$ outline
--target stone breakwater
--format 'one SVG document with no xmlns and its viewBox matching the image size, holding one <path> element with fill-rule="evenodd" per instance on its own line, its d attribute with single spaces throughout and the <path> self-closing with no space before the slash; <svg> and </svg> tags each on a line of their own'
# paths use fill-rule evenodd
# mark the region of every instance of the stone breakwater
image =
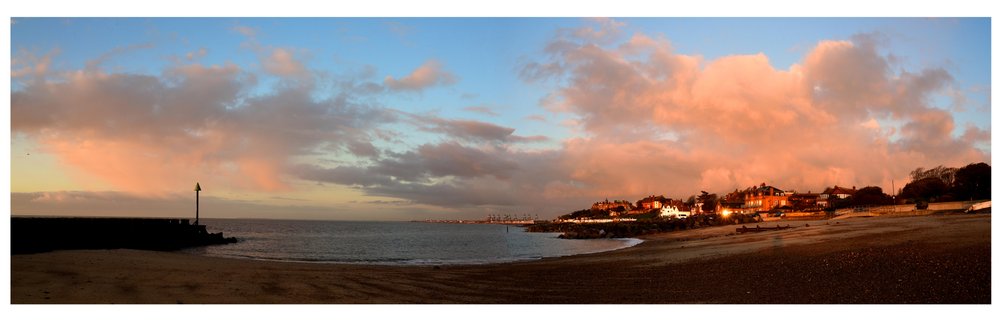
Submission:
<svg viewBox="0 0 1000 333">
<path fill-rule="evenodd" d="M 734 214 L 724 218 L 714 215 L 698 215 L 683 219 L 669 218 L 665 219 L 659 218 L 643 221 L 592 223 L 569 223 L 565 222 L 551 223 L 539 223 L 526 226 L 526 232 L 561 232 L 560 238 L 571 239 L 618 238 L 631 238 L 644 235 L 716 226 L 752 223 L 761 222 L 758 218 L 751 215 Z"/>
<path fill-rule="evenodd" d="M 190 247 L 232 243 L 238 241 L 233 237 L 225 238 L 222 233 L 208 233 L 205 225 L 192 224 L 186 219 L 122 218 L 75 218 L 11 217 L 11 254 L 37 253 L 58 250 L 83 249 L 116 249 L 120 248 L 146 250 L 170 251 Z"/>
</svg>

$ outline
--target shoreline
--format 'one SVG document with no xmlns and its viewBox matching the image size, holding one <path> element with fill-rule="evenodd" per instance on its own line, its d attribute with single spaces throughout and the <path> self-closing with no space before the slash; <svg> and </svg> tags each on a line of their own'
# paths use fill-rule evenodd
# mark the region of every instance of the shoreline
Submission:
<svg viewBox="0 0 1000 333">
<path fill-rule="evenodd" d="M 414 259 L 403 261 L 366 261 L 362 260 L 354 261 L 336 261 L 280 259 L 246 257 L 192 253 L 198 249 L 185 249 L 168 252 L 203 257 L 268 262 L 280 262 L 325 265 L 375 266 L 402 267 L 460 266 L 471 266 L 494 265 L 535 261 L 547 259 L 567 258 L 582 255 L 587 255 L 614 252 L 636 246 L 645 242 L 640 236 L 631 238 L 616 238 L 603 240 L 617 240 L 623 242 L 623 246 L 606 250 L 601 250 L 564 255 L 523 258 L 510 258 L 506 260 L 494 259 L 485 259 L 481 261 L 467 260 L 462 259 L 449 261 L 430 259 Z M 587 239 L 579 239 L 575 241 L 590 241 Z"/>
<path fill-rule="evenodd" d="M 272 262 L 394 266 L 481 265 L 538 260 L 544 257 L 556 257 L 621 249 L 641 242 L 636 239 L 605 239 L 582 241 L 560 239 L 557 233 L 529 233 L 523 228 L 509 228 L 505 233 L 504 226 L 492 225 L 450 225 L 418 222 L 414 223 L 402 222 L 386 225 L 351 222 L 338 226 L 334 223 L 314 227 L 296 222 L 271 225 L 263 223 L 225 223 L 213 221 L 212 226 L 240 239 L 240 243 L 184 249 L 180 252 L 203 256 Z"/>
<path fill-rule="evenodd" d="M 52 303 L 547 303 L 552 304 L 601 303 L 990 303 L 990 214 L 855 219 L 838 221 L 790 221 L 796 228 L 735 236 L 735 227 L 725 226 L 641 236 L 642 243 L 618 250 L 514 262 L 467 265 L 385 265 L 268 261 L 200 256 L 196 254 L 129 250 L 76 250 L 11 256 L 11 302 L 15 304 Z"/>
</svg>

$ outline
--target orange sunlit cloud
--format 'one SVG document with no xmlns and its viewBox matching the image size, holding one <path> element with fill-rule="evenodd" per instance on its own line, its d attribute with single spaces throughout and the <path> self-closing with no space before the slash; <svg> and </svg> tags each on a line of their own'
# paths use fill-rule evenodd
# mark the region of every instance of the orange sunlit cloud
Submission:
<svg viewBox="0 0 1000 333">
<path fill-rule="evenodd" d="M 12 95 L 12 130 L 30 135 L 38 142 L 43 150 L 56 156 L 61 162 L 105 181 L 122 191 L 143 194 L 152 194 L 175 190 L 179 185 L 210 178 L 224 188 L 242 190 L 277 191 L 290 189 L 284 175 L 290 159 L 328 140 L 346 137 L 350 129 L 339 129 L 331 125 L 350 126 L 351 114 L 319 111 L 328 107 L 309 100 L 297 91 L 288 91 L 255 99 L 241 96 L 248 77 L 237 67 L 189 65 L 170 69 L 165 80 L 149 76 L 78 72 L 67 74 L 63 82 L 51 82 L 29 86 L 26 92 Z M 364 141 L 367 136 L 351 134 L 345 142 Z"/>
<path fill-rule="evenodd" d="M 418 91 L 431 86 L 438 85 L 447 85 L 455 83 L 457 79 L 454 75 L 443 69 L 441 63 L 433 60 L 429 60 L 414 70 L 407 76 L 397 79 L 392 76 L 387 76 L 384 80 L 385 86 L 392 90 L 407 91 Z"/>
<path fill-rule="evenodd" d="M 725 191 L 766 181 L 786 189 L 817 191 L 836 184 L 883 186 L 888 189 L 892 179 L 901 185 L 914 165 L 962 165 L 989 157 L 973 146 L 977 139 L 952 137 L 954 122 L 950 113 L 926 105 L 930 95 L 953 83 L 945 71 L 931 70 L 892 77 L 888 60 L 876 52 L 876 44 L 863 34 L 850 41 L 824 41 L 815 46 L 800 63 L 786 70 L 773 68 L 764 54 L 728 56 L 708 61 L 672 53 L 669 43 L 638 35 L 616 48 L 558 40 L 551 45 L 561 70 L 568 71 L 569 83 L 552 95 L 562 103 L 553 111 L 577 113 L 589 138 L 566 141 L 567 172 L 574 179 L 591 185 L 590 196 L 614 195 L 628 198 L 661 191 L 674 195 L 695 194 L 698 190 Z M 901 128 L 883 130 L 877 119 L 891 119 L 903 124 Z M 553 68 L 552 64 L 529 64 L 532 69 Z"/>
<path fill-rule="evenodd" d="M 502 211 L 513 207 L 554 214 L 603 198 L 632 200 L 655 193 L 682 199 L 703 190 L 720 194 L 765 182 L 785 190 L 820 191 L 829 186 L 903 186 L 914 167 L 957 166 L 989 160 L 990 127 L 956 121 L 959 112 L 934 103 L 936 95 L 961 102 L 963 91 L 950 69 L 929 67 L 913 71 L 898 65 L 875 34 L 858 34 L 848 40 L 819 40 L 789 66 L 775 67 L 772 55 L 761 52 L 710 57 L 679 52 L 669 39 L 630 31 L 628 25 L 609 19 L 594 19 L 583 28 L 558 30 L 539 51 L 543 53 L 497 71 L 472 72 L 461 63 L 431 56 L 402 71 L 380 72 L 377 64 L 343 68 L 311 68 L 324 62 L 314 49 L 265 46 L 258 39 L 258 29 L 242 26 L 231 28 L 249 40 L 243 44 L 255 63 L 200 64 L 227 50 L 184 47 L 188 62 L 174 61 L 157 74 L 116 71 L 109 65 L 127 52 L 149 51 L 151 47 L 116 48 L 85 69 L 58 71 L 58 50 L 38 57 L 22 52 L 12 64 L 12 79 L 20 85 L 11 93 L 11 130 L 67 167 L 110 185 L 112 191 L 148 197 L 185 190 L 195 181 L 236 192 L 296 192 L 302 184 L 334 184 L 377 199 L 356 202 L 394 202 L 478 214 L 482 208 Z M 92 195 L 73 193 L 74 202 L 120 198 L 122 194 Z M 491 87 L 497 73 L 512 75 L 515 87 Z M 56 202 L 64 196 L 33 193 L 20 198 Z M 473 63 L 476 70 L 502 65 Z M 315 62 L 303 62 L 303 55 L 315 55 Z M 534 103 L 533 111 L 519 110 Z"/>
</svg>

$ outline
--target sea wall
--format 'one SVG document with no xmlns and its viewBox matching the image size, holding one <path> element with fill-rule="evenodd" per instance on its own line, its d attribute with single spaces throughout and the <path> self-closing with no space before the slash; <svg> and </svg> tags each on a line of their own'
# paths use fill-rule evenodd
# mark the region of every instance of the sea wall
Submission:
<svg viewBox="0 0 1000 333">
<path fill-rule="evenodd" d="M 939 202 L 929 203 L 927 208 L 922 210 L 917 210 L 915 204 L 890 205 L 866 207 L 856 207 L 844 208 L 836 210 L 833 215 L 840 216 L 852 213 L 863 212 L 871 212 L 877 215 L 926 215 L 934 212 L 949 211 L 963 211 L 975 204 L 985 202 L 990 200 L 978 200 L 974 201 L 965 201 Z"/>
<path fill-rule="evenodd" d="M 113 249 L 122 248 L 166 251 L 177 250 L 182 248 L 218 244 L 236 243 L 235 237 L 225 238 L 222 233 L 208 233 L 205 225 L 192 224 L 186 219 L 117 218 L 11 217 L 11 254 L 34 253 L 68 249 Z"/>
<path fill-rule="evenodd" d="M 592 223 L 575 223 L 567 222 L 534 224 L 526 226 L 526 232 L 561 232 L 560 238 L 573 239 L 616 238 L 631 238 L 643 235 L 713 226 L 742 224 L 759 222 L 753 215 L 733 214 L 725 218 L 707 215 L 698 215 L 683 219 L 670 218 L 664 219 L 659 218 L 649 221 L 643 221 Z"/>
</svg>

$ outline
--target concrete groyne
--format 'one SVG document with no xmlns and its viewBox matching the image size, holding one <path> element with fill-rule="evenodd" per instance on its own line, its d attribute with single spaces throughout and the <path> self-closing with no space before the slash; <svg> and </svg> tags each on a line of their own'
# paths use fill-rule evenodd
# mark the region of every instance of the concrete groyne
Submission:
<svg viewBox="0 0 1000 333">
<path fill-rule="evenodd" d="M 205 225 L 192 224 L 186 219 L 124 218 L 78 218 L 56 217 L 11 217 L 11 254 L 20 254 L 46 252 L 56 250 L 81 249 L 115 249 L 120 248 L 167 251 L 190 247 L 219 244 L 236 243 L 235 237 L 225 238 L 222 233 L 208 233 Z"/>
</svg>

